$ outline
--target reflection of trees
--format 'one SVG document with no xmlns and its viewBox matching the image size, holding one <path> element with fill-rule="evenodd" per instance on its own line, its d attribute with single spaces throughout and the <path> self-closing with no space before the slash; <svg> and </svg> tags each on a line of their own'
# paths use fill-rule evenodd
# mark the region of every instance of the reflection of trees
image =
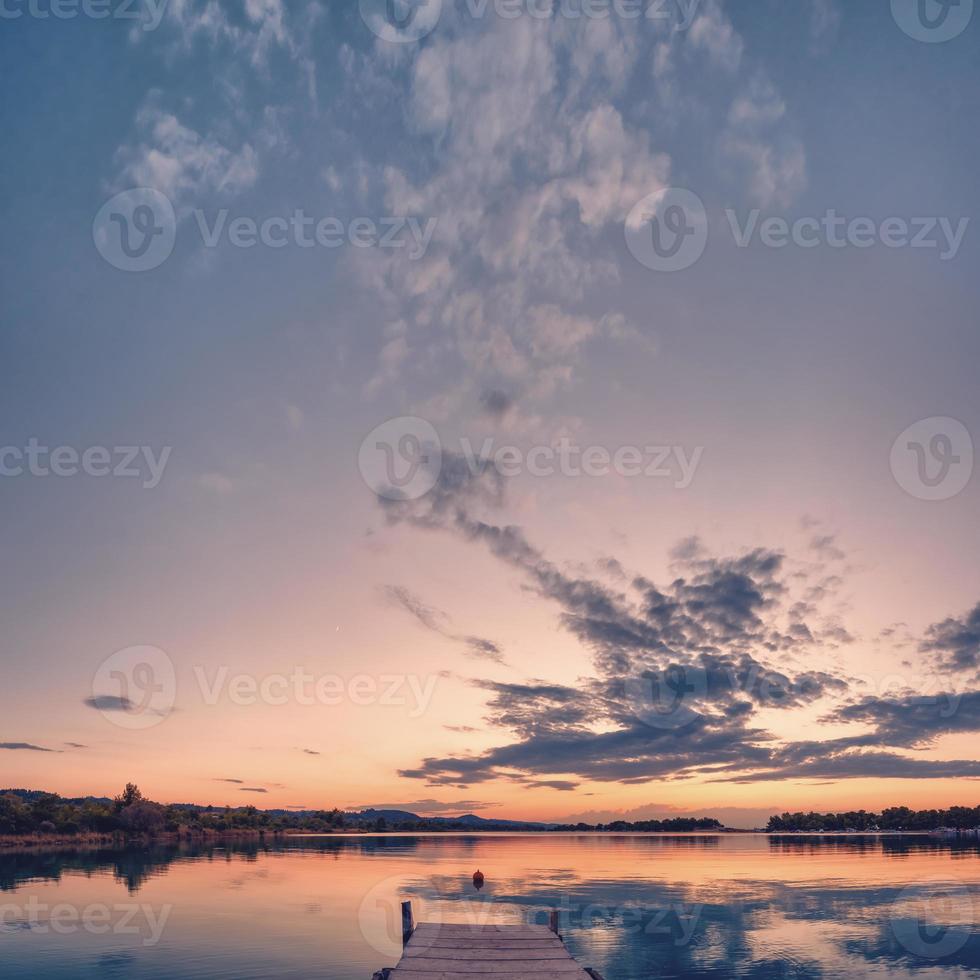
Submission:
<svg viewBox="0 0 980 980">
<path fill-rule="evenodd" d="M 423 838 L 328 838 L 273 839 L 265 842 L 255 840 L 211 842 L 187 842 L 167 844 L 135 845 L 118 848 L 91 847 L 15 848 L 0 850 L 0 891 L 12 891 L 31 880 L 58 882 L 66 875 L 111 871 L 115 879 L 133 895 L 137 894 L 147 880 L 166 873 L 171 864 L 180 861 L 245 859 L 253 862 L 262 854 L 289 851 L 299 851 L 339 855 L 344 852 L 373 853 L 409 853 L 418 849 Z"/>
<path fill-rule="evenodd" d="M 915 853 L 947 853 L 959 856 L 980 855 L 980 841 L 974 838 L 936 838 L 927 836 L 897 835 L 880 836 L 872 835 L 791 835 L 782 834 L 768 837 L 770 851 L 786 854 L 856 854 L 879 853 L 889 856 L 900 857 Z"/>
</svg>

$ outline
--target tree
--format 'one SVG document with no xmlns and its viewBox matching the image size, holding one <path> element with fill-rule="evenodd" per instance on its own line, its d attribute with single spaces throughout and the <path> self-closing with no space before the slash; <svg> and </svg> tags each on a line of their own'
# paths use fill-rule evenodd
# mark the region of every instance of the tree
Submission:
<svg viewBox="0 0 980 980">
<path fill-rule="evenodd" d="M 125 829 L 132 832 L 150 834 L 158 832 L 163 828 L 165 821 L 165 811 L 160 805 L 145 801 L 141 800 L 123 809 L 120 814 L 120 818 Z"/>
<path fill-rule="evenodd" d="M 144 797 L 136 784 L 128 782 L 122 794 L 114 799 L 114 802 L 117 812 L 138 803 L 144 802 Z"/>
</svg>

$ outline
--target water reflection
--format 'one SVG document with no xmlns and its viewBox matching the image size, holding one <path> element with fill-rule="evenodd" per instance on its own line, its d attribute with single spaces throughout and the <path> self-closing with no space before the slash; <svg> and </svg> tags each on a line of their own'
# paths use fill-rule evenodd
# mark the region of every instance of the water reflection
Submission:
<svg viewBox="0 0 980 980">
<path fill-rule="evenodd" d="M 551 909 L 559 909 L 561 930 L 573 954 L 611 980 L 657 978 L 844 978 L 887 974 L 889 978 L 980 978 L 980 941 L 977 924 L 980 847 L 976 841 L 908 837 L 758 836 L 406 836 L 300 838 L 217 844 L 191 843 L 112 849 L 0 852 L 0 888 L 15 905 L 26 895 L 45 895 L 67 901 L 112 901 L 112 893 L 173 904 L 174 913 L 159 950 L 138 949 L 115 935 L 97 943 L 89 936 L 60 940 L 0 930 L 5 963 L 16 978 L 106 977 L 238 980 L 246 976 L 338 980 L 369 976 L 397 955 L 395 912 L 401 899 L 411 898 L 423 921 L 525 921 L 546 924 Z M 473 868 L 487 872 L 483 890 L 473 889 Z"/>
</svg>

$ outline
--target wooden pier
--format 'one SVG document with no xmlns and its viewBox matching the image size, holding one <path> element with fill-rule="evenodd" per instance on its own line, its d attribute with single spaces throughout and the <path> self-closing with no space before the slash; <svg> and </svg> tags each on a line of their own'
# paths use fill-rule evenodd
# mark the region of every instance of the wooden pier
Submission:
<svg viewBox="0 0 980 980">
<path fill-rule="evenodd" d="M 557 929 L 557 914 L 552 914 L 552 927 L 534 926 L 423 924 L 415 926 L 410 902 L 403 905 L 403 931 L 404 953 L 397 967 L 380 971 L 374 975 L 374 980 L 454 980 L 461 977 L 482 978 L 503 977 L 516 980 L 604 980 L 599 974 L 578 965 L 565 948 Z"/>
</svg>

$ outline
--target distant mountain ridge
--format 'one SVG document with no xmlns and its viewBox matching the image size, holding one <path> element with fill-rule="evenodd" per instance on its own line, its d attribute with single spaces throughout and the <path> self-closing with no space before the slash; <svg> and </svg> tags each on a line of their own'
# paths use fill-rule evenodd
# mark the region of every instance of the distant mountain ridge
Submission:
<svg viewBox="0 0 980 980">
<path fill-rule="evenodd" d="M 518 830 L 525 829 L 544 830 L 556 825 L 551 824 L 501 819 L 488 819 L 470 813 L 452 817 L 436 816 L 424 816 L 405 810 L 371 808 L 363 811 L 343 811 L 343 816 L 347 825 L 353 828 L 375 827 L 381 820 L 390 827 L 410 825 L 420 825 L 444 828 L 461 826 L 481 830 Z M 322 808 L 295 809 L 269 808 L 259 808 L 263 813 L 275 816 L 310 817 L 323 812 Z M 19 798 L 26 803 L 32 803 L 49 794 L 45 791 L 14 788 L 0 790 L 0 795 L 11 795 Z M 169 804 L 173 809 L 198 813 L 216 809 L 223 810 L 224 804 L 205 805 L 185 803 Z M 86 796 L 75 798 L 62 797 L 64 802 L 77 806 L 90 802 L 105 805 L 112 803 L 111 799 L 106 797 Z M 231 809 L 242 809 L 249 804 L 243 804 Z"/>
</svg>

